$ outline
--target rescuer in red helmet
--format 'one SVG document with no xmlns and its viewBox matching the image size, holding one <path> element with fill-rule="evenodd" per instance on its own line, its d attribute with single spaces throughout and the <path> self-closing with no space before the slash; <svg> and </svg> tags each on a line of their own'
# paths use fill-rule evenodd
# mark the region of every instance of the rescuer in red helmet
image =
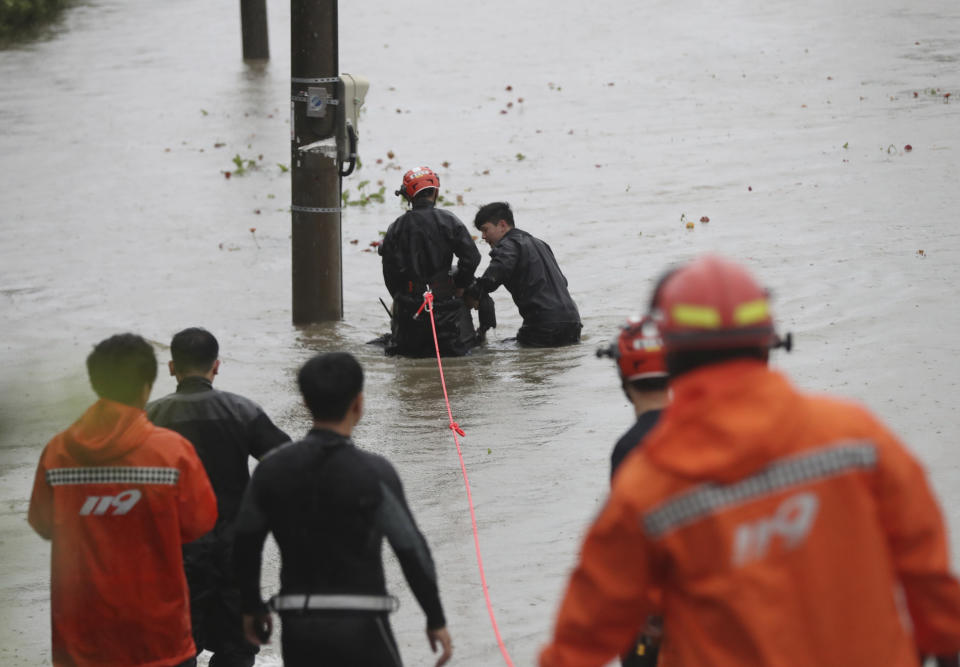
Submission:
<svg viewBox="0 0 960 667">
<path fill-rule="evenodd" d="M 440 185 L 438 175 L 428 167 L 419 167 L 405 172 L 400 189 L 395 192 L 411 204 L 411 208 L 390 225 L 378 251 L 381 256 L 384 282 L 393 299 L 391 331 L 386 347 L 387 353 L 418 357 L 434 355 L 433 333 L 428 312 L 414 318 L 424 301 L 424 292 L 430 287 L 434 298 L 434 315 L 440 352 L 445 356 L 459 356 L 467 353 L 483 337 L 475 332 L 470 311 L 462 302 L 463 289 L 473 283 L 474 273 L 480 262 L 480 253 L 467 228 L 453 213 L 435 207 Z M 458 259 L 456 270 L 451 270 L 454 255 Z"/>
<path fill-rule="evenodd" d="M 628 320 L 615 343 L 597 351 L 598 356 L 608 356 L 616 359 L 623 392 L 633 406 L 637 421 L 621 438 L 616 445 L 611 457 L 611 479 L 626 455 L 636 447 L 656 423 L 669 400 L 667 373 L 662 342 L 652 319 L 646 317 Z"/>
<path fill-rule="evenodd" d="M 668 379 L 662 343 L 655 322 L 649 317 L 631 319 L 623 326 L 616 342 L 597 351 L 598 356 L 609 356 L 616 360 L 623 392 L 634 408 L 636 422 L 618 441 L 611 456 L 611 483 L 618 468 L 629 453 L 643 444 L 643 440 L 656 424 L 669 401 Z M 621 667 L 653 667 L 658 663 L 659 642 L 662 631 L 662 619 L 657 615 L 650 615 L 641 634 L 636 639 L 629 650 L 621 655 Z"/>
<path fill-rule="evenodd" d="M 950 570 L 944 523 L 922 467 L 898 439 L 867 410 L 855 403 L 801 393 L 766 363 L 770 348 L 790 344 L 776 335 L 766 292 L 743 267 L 717 256 L 703 256 L 668 274 L 653 292 L 652 308 L 659 321 L 670 376 L 671 402 L 642 447 L 620 465 L 607 503 L 589 531 L 560 610 L 552 641 L 540 655 L 540 667 L 603 665 L 629 645 L 644 617 L 656 608 L 663 609 L 665 631 L 660 658 L 669 666 L 756 667 L 775 665 L 858 667 L 919 667 L 918 655 L 937 655 L 941 665 L 954 664 L 960 645 L 960 584 Z M 662 593 L 658 604 L 649 595 L 654 588 Z"/>
</svg>

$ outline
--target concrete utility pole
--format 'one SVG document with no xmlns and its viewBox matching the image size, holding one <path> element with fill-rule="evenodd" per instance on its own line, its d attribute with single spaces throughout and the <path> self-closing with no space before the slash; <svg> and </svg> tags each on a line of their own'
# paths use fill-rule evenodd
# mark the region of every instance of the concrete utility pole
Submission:
<svg viewBox="0 0 960 667">
<path fill-rule="evenodd" d="M 343 314 L 341 232 L 341 186 L 336 137 L 338 74 L 338 0 L 291 0 L 291 111 L 292 215 L 292 267 L 293 323 L 301 324 L 341 319 Z"/>
<path fill-rule="evenodd" d="M 268 61 L 270 56 L 267 23 L 267 15 L 266 0 L 240 0 L 243 59 L 247 61 Z"/>
</svg>

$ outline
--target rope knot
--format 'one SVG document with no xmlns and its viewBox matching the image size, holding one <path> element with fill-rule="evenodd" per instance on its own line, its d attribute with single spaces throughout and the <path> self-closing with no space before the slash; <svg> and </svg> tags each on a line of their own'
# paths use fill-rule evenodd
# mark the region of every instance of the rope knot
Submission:
<svg viewBox="0 0 960 667">
<path fill-rule="evenodd" d="M 457 422 L 451 421 L 449 425 L 449 428 L 461 436 L 465 436 L 464 432 Z"/>
<path fill-rule="evenodd" d="M 413 317 L 413 319 L 417 319 L 421 313 L 425 308 L 427 312 L 432 312 L 433 296 L 432 289 L 428 286 L 427 290 L 424 294 L 424 300 L 423 302 Z"/>
</svg>

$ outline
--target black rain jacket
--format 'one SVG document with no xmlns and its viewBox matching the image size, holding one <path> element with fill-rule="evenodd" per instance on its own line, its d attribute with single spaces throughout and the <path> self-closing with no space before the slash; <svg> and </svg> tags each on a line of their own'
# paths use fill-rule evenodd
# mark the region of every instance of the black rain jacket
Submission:
<svg viewBox="0 0 960 667">
<path fill-rule="evenodd" d="M 192 443 L 208 476 L 217 499 L 218 517 L 214 531 L 183 547 L 184 563 L 193 598 L 206 592 L 230 586 L 230 550 L 232 545 L 233 525 L 243 494 L 250 479 L 248 463 L 250 455 L 259 460 L 275 447 L 290 441 L 289 436 L 276 426 L 257 403 L 241 395 L 215 389 L 206 377 L 190 376 L 180 381 L 176 391 L 149 404 L 146 408 L 148 418 L 155 424 L 178 432 Z"/>
<path fill-rule="evenodd" d="M 248 457 L 260 459 L 276 446 L 290 441 L 290 437 L 276 426 L 257 403 L 243 396 L 214 388 L 208 379 L 198 376 L 189 376 L 179 383 L 176 391 L 149 404 L 146 408 L 148 418 L 156 425 L 176 431 L 191 442 L 204 466 L 217 498 L 218 508 L 217 531 L 222 530 L 234 520 L 249 478 Z"/>
<path fill-rule="evenodd" d="M 456 216 L 445 210 L 436 208 L 434 202 L 419 200 L 414 202 L 413 208 L 402 215 L 390 225 L 378 251 L 382 258 L 383 277 L 386 288 L 394 299 L 400 293 L 421 296 L 427 284 L 433 285 L 435 294 L 450 270 L 454 256 L 458 257 L 457 270 L 452 280 L 455 287 L 464 288 L 470 285 L 481 259 L 480 253 L 467 228 Z M 439 292 L 438 297 L 448 296 Z"/>
<path fill-rule="evenodd" d="M 482 292 L 489 293 L 497 289 L 501 284 L 510 292 L 522 318 L 524 327 L 535 327 L 541 324 L 570 323 L 580 324 L 578 308 L 569 293 L 567 280 L 561 271 L 549 245 L 523 230 L 511 228 L 490 251 L 491 261 L 483 274 L 477 281 L 477 285 Z"/>
<path fill-rule="evenodd" d="M 325 429 L 313 429 L 303 440 L 280 447 L 264 459 L 254 472 L 238 517 L 234 557 L 244 613 L 254 613 L 263 610 L 260 588 L 262 549 L 267 533 L 272 532 L 281 553 L 281 594 L 343 594 L 386 595 L 386 590 L 381 551 L 383 537 L 387 537 L 416 599 L 426 614 L 428 628 L 435 629 L 446 625 L 440 600 L 435 567 L 427 544 L 407 506 L 399 476 L 386 458 L 357 448 L 350 439 Z"/>
</svg>

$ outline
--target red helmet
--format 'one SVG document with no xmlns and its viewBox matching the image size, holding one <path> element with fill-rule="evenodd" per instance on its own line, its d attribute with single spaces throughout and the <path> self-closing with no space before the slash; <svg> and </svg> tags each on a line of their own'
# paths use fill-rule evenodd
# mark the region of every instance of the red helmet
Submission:
<svg viewBox="0 0 960 667">
<path fill-rule="evenodd" d="M 617 341 L 615 350 L 611 345 L 612 355 L 617 361 L 622 380 L 630 381 L 667 376 L 663 345 L 652 319 L 648 317 L 640 319 L 632 318 L 624 325 Z"/>
<path fill-rule="evenodd" d="M 760 286 L 742 266 L 715 255 L 706 255 L 680 267 L 663 278 L 654 293 L 652 305 L 667 352 L 687 350 L 698 350 L 785 346 L 789 351 L 789 340 L 781 342 L 775 333 L 768 301 L 768 291 Z"/>
<path fill-rule="evenodd" d="M 396 193 L 404 195 L 407 199 L 412 200 L 419 192 L 430 188 L 439 189 L 439 178 L 435 172 L 428 167 L 423 166 L 407 171 L 404 175 L 401 187 Z"/>
</svg>

